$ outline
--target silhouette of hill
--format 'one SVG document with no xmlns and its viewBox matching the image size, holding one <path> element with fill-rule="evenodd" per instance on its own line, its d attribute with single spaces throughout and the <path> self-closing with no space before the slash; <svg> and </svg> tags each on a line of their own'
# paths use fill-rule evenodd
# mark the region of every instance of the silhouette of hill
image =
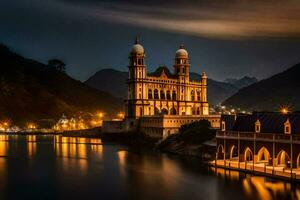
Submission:
<svg viewBox="0 0 300 200">
<path fill-rule="evenodd" d="M 73 79 L 66 74 L 39 62 L 25 58 L 11 51 L 5 45 L 0 45 L 0 114 L 1 118 L 7 118 L 18 124 L 23 124 L 29 121 L 43 119 L 57 119 L 64 113 L 67 115 L 77 115 L 79 112 L 85 114 L 89 112 L 93 112 L 100 110 L 110 113 L 116 112 L 122 110 L 122 101 L 114 97 L 107 93 L 96 90 L 79 81 Z"/>
<path fill-rule="evenodd" d="M 242 89 L 232 96 L 223 102 L 224 105 L 238 107 L 245 109 L 252 110 L 262 110 L 277 111 L 283 106 L 289 106 L 293 110 L 300 110 L 300 93 L 299 95 L 300 87 L 300 81 L 299 77 L 300 71 L 300 64 L 297 64 L 287 70 L 275 75 L 271 77 L 260 81 Z"/>
</svg>

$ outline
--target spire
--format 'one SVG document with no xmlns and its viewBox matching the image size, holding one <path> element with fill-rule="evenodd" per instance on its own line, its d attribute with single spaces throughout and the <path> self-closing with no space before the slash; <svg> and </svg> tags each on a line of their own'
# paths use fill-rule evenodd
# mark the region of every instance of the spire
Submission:
<svg viewBox="0 0 300 200">
<path fill-rule="evenodd" d="M 180 49 L 184 49 L 184 45 L 182 43 L 179 48 Z"/>
<path fill-rule="evenodd" d="M 135 40 L 135 44 L 140 44 L 140 37 L 141 36 L 137 35 Z"/>
</svg>

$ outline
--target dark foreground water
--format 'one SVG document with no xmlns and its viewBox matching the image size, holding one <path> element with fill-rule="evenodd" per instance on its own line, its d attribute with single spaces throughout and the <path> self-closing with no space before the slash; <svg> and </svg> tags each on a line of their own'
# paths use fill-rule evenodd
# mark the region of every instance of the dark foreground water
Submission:
<svg viewBox="0 0 300 200">
<path fill-rule="evenodd" d="M 216 172 L 203 166 L 198 159 L 184 159 L 172 156 L 150 152 L 143 152 L 116 145 L 102 145 L 100 139 L 70 138 L 55 136 L 12 136 L 0 135 L 0 199 L 102 199 L 106 200 L 123 199 L 161 200 L 170 199 L 184 199 L 188 200 L 203 199 L 207 200 L 212 199 L 232 200 L 243 199 L 300 199 L 300 187 L 287 182 L 279 181 L 232 172 L 225 172 L 220 169 Z"/>
</svg>

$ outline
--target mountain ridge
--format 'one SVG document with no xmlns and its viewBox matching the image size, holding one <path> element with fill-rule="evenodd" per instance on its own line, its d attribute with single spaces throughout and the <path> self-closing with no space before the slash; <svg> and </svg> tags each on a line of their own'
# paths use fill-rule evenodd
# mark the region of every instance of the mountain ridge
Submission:
<svg viewBox="0 0 300 200">
<path fill-rule="evenodd" d="M 299 78 L 300 70 L 300 63 L 298 63 L 286 70 L 270 77 L 248 86 L 240 90 L 235 94 L 230 97 L 222 103 L 227 106 L 238 107 L 245 109 L 252 110 L 263 110 L 276 111 L 280 110 L 280 108 L 285 106 L 289 107 L 293 110 L 300 110 L 300 95 L 296 92 L 300 90 L 300 82 Z"/>
</svg>

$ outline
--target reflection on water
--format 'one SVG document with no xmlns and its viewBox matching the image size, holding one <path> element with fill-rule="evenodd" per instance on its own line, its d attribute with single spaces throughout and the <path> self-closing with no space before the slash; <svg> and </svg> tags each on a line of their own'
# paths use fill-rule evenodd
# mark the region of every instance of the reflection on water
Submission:
<svg viewBox="0 0 300 200">
<path fill-rule="evenodd" d="M 270 200 L 274 199 L 278 199 L 279 196 L 280 198 L 279 199 L 300 199 L 300 191 L 299 187 L 293 188 L 290 182 L 280 181 L 276 181 L 272 179 L 260 176 L 254 176 L 247 174 L 245 176 L 242 172 L 243 176 L 238 172 L 237 171 L 227 170 L 220 168 L 214 169 L 216 168 L 211 168 L 217 175 L 227 179 L 229 178 L 229 179 L 238 181 L 242 181 L 242 185 L 243 189 L 249 198 L 253 198 L 255 195 L 257 199 Z"/>
<path fill-rule="evenodd" d="M 27 145 L 27 149 L 29 158 L 33 158 L 36 153 L 36 136 L 34 135 L 28 135 L 27 137 L 26 135 Z"/>
<path fill-rule="evenodd" d="M 102 157 L 102 145 L 101 139 L 85 138 L 77 137 L 73 137 L 55 136 L 54 139 L 55 150 L 56 154 L 58 157 L 62 157 L 62 167 L 67 173 L 70 169 L 75 168 L 79 169 L 81 173 L 86 173 L 88 169 L 88 162 L 87 160 L 89 155 L 87 152 L 91 152 L 96 155 L 100 160 Z"/>
<path fill-rule="evenodd" d="M 104 199 L 141 199 L 145 200 L 160 199 L 203 199 L 214 200 L 261 199 L 265 200 L 274 199 L 300 199 L 300 193 L 299 186 L 288 182 L 280 181 L 217 168 L 208 168 L 202 165 L 198 158 L 180 158 L 163 154 L 127 148 L 117 145 L 103 145 L 100 139 L 79 138 L 56 136 L 15 136 L 0 135 L 0 199 Z"/>
</svg>

